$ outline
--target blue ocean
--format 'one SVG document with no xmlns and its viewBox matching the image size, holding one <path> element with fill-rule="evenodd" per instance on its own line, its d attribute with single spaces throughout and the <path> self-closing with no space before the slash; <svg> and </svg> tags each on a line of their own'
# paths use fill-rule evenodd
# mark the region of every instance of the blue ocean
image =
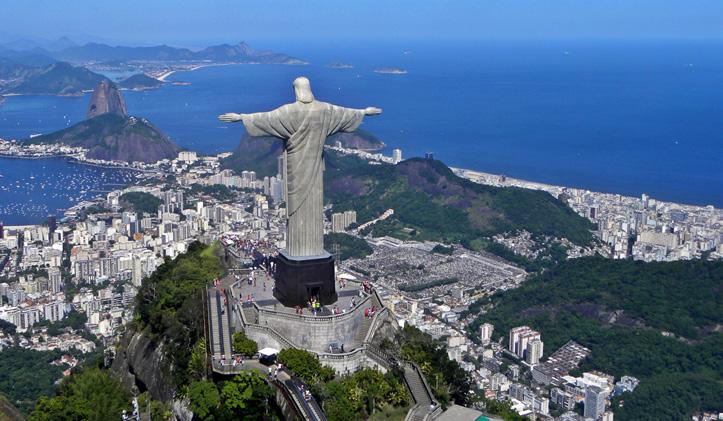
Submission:
<svg viewBox="0 0 723 421">
<path fill-rule="evenodd" d="M 280 43 L 260 46 L 309 60 L 306 66 L 264 65 L 237 65 L 210 67 L 173 74 L 168 80 L 190 82 L 190 86 L 167 85 L 158 90 L 124 93 L 130 113 L 148 118 L 182 147 L 209 154 L 233 150 L 243 132 L 243 126 L 217 122 L 216 116 L 224 112 L 251 112 L 269 110 L 293 100 L 292 79 L 302 74 L 310 78 L 317 99 L 352 107 L 378 106 L 384 110 L 381 116 L 366 119 L 362 127 L 376 135 L 391 148 L 401 148 L 405 158 L 431 153 L 449 165 L 543 182 L 635 196 L 645 193 L 660 200 L 723 207 L 723 41 L 678 40 L 616 41 L 587 40 L 527 41 L 488 41 L 472 42 L 368 42 Z M 88 96 L 73 98 L 47 97 L 9 97 L 0 109 L 0 138 L 10 139 L 51 132 L 84 119 Z M 24 171 L 38 164 L 33 160 L 7 167 L 8 160 L 0 160 L 0 185 L 5 184 L 9 172 Z M 33 218 L 5 214 L 0 216 L 7 223 L 35 222 Z M 408 74 L 381 74 L 373 71 L 383 67 L 402 67 Z M 78 164 L 57 165 L 57 172 L 74 173 Z M 351 69 L 332 69 L 328 65 L 335 62 L 351 64 Z M 0 209 L 14 198 L 0 193 Z M 52 204 L 61 208 L 68 204 Z"/>
</svg>

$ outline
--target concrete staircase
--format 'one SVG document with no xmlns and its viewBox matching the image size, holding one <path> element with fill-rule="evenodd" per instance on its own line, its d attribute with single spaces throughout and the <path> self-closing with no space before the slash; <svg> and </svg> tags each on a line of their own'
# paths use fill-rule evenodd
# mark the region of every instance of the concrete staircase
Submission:
<svg viewBox="0 0 723 421">
<path fill-rule="evenodd" d="M 256 309 L 253 305 L 246 305 L 242 307 L 242 309 L 246 322 L 250 324 L 257 324 L 258 322 L 258 312 Z"/>
<path fill-rule="evenodd" d="M 414 404 L 405 418 L 405 421 L 423 421 L 429 415 L 437 414 L 438 405 L 433 400 L 431 391 L 425 381 L 421 372 L 418 368 L 407 363 L 404 367 L 404 376 L 405 382 L 414 400 Z"/>
<path fill-rule="evenodd" d="M 373 322 L 373 317 L 364 317 L 362 321 L 362 325 L 357 331 L 354 337 L 352 347 L 349 347 L 349 349 L 355 349 L 361 346 L 364 341 L 369 330 Z"/>
<path fill-rule="evenodd" d="M 212 354 L 218 358 L 222 355 L 226 355 L 227 359 L 231 356 L 232 352 L 230 327 L 228 310 L 224 311 L 222 310 L 224 306 L 222 297 L 219 291 L 212 289 L 208 289 L 207 293 L 209 328 L 209 332 Z"/>
</svg>

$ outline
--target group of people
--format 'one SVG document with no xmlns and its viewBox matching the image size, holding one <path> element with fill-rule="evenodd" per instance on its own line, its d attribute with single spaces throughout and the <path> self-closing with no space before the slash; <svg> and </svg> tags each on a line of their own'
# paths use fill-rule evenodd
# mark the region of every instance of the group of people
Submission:
<svg viewBox="0 0 723 421">
<path fill-rule="evenodd" d="M 320 302 L 316 296 L 312 296 L 307 303 L 307 306 L 310 310 L 313 316 L 317 316 L 322 311 L 322 307 Z"/>
<path fill-rule="evenodd" d="M 277 381 L 279 372 L 283 369 L 283 364 L 279 363 L 274 366 L 269 366 L 268 369 L 268 375 L 270 380 L 272 380 Z"/>
<path fill-rule="evenodd" d="M 372 307 L 369 307 L 365 308 L 364 313 L 365 317 L 373 317 L 377 310 L 377 309 L 376 305 L 372 305 Z"/>
<path fill-rule="evenodd" d="M 304 387 L 306 386 L 302 383 L 299 384 L 299 389 L 305 401 L 309 402 L 312 398 L 312 396 L 309 390 Z"/>
<path fill-rule="evenodd" d="M 238 365 L 243 365 L 243 355 L 236 355 L 232 356 L 227 362 L 226 355 L 222 355 L 218 361 L 219 364 L 223 367 L 230 365 L 235 368 Z M 212 363 L 215 364 L 217 363 L 216 356 L 212 354 Z"/>
</svg>

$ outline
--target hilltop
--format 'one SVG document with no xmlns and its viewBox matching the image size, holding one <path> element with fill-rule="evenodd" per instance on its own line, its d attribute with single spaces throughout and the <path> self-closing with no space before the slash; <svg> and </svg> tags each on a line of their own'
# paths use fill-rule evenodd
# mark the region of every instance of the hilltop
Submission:
<svg viewBox="0 0 723 421">
<path fill-rule="evenodd" d="M 137 90 L 153 89 L 162 86 L 163 82 L 157 79 L 141 73 L 133 75 L 123 80 L 118 83 L 119 87 L 126 89 Z"/>
<path fill-rule="evenodd" d="M 545 354 L 549 355 L 569 340 L 573 340 L 591 349 L 591 355 L 582 363 L 581 370 L 600 370 L 615 376 L 632 375 L 641 379 L 640 386 L 631 394 L 621 397 L 626 402 L 622 408 L 613 405 L 616 420 L 689 419 L 694 410 L 718 410 L 723 404 L 723 380 L 720 363 L 720 351 L 723 347 L 723 334 L 719 332 L 723 321 L 722 293 L 723 262 L 711 262 L 699 260 L 649 263 L 589 257 L 569 260 L 529 280 L 516 289 L 482 299 L 469 307 L 474 313 L 484 307 L 487 311 L 470 324 L 469 330 L 473 336 L 483 322 L 494 324 L 496 336 L 504 338 L 509 329 L 516 326 L 529 325 L 540 332 L 545 345 Z"/>
<path fill-rule="evenodd" d="M 545 192 L 516 188 L 501 188 L 477 184 L 457 176 L 443 162 L 427 159 L 413 158 L 394 165 L 370 165 L 358 158 L 327 153 L 325 178 L 325 198 L 334 205 L 335 211 L 356 210 L 359 223 L 374 219 L 390 208 L 395 210 L 393 217 L 374 225 L 368 232 L 375 236 L 390 235 L 398 238 L 461 243 L 470 249 L 481 249 L 487 246 L 489 237 L 499 233 L 525 230 L 533 234 L 564 238 L 583 247 L 592 241 L 592 223 L 578 215 L 564 203 Z"/>
<path fill-rule="evenodd" d="M 35 143 L 60 143 L 89 149 L 86 157 L 95 159 L 125 161 L 129 162 L 138 161 L 148 163 L 153 163 L 159 160 L 175 158 L 180 150 L 176 145 L 146 119 L 130 116 L 126 117 L 109 113 L 83 121 L 65 129 L 50 134 L 35 137 L 31 141 Z"/>
<path fill-rule="evenodd" d="M 65 62 L 57 62 L 42 68 L 37 68 L 20 64 L 12 65 L 5 70 L 13 79 L 4 85 L 0 86 L 0 93 L 6 93 L 41 95 L 80 95 L 84 91 L 90 90 L 99 83 L 107 78 L 82 67 L 77 67 Z"/>
<path fill-rule="evenodd" d="M 180 150 L 176 145 L 146 119 L 127 115 L 127 111 L 122 97 L 116 86 L 107 80 L 103 80 L 96 86 L 90 101 L 87 115 L 88 119 L 60 131 L 35 137 L 25 141 L 35 143 L 58 143 L 89 149 L 85 157 L 95 159 L 152 163 L 159 160 L 174 158 Z"/>
</svg>

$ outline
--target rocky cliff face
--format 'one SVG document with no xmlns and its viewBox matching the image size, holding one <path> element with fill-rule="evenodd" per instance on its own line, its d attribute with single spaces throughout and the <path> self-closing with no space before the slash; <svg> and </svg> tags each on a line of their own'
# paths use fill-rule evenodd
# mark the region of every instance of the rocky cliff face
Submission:
<svg viewBox="0 0 723 421">
<path fill-rule="evenodd" d="M 168 402 L 172 400 L 175 392 L 170 371 L 170 363 L 164 358 L 163 344 L 158 344 L 151 340 L 145 333 L 129 331 L 121 342 L 118 353 L 112 365 L 112 370 L 119 375 L 125 385 L 131 390 L 141 393 L 147 390 L 153 399 Z"/>
<path fill-rule="evenodd" d="M 87 112 L 87 118 L 90 119 L 106 113 L 111 113 L 123 116 L 128 116 L 125 103 L 120 93 L 115 85 L 108 80 L 102 80 L 94 89 Z"/>
<path fill-rule="evenodd" d="M 35 143 L 59 143 L 88 149 L 86 158 L 119 161 L 153 163 L 160 160 L 175 158 L 181 149 L 146 119 L 127 115 L 125 103 L 116 86 L 111 82 L 103 80 L 96 87 L 91 98 L 87 114 L 88 119 L 65 129 L 25 141 Z"/>
<path fill-rule="evenodd" d="M 59 143 L 88 149 L 87 158 L 120 161 L 153 163 L 163 159 L 173 159 L 181 149 L 176 145 L 146 119 L 124 116 L 113 113 L 105 113 L 57 132 L 33 138 L 29 141 L 36 143 Z"/>
</svg>

